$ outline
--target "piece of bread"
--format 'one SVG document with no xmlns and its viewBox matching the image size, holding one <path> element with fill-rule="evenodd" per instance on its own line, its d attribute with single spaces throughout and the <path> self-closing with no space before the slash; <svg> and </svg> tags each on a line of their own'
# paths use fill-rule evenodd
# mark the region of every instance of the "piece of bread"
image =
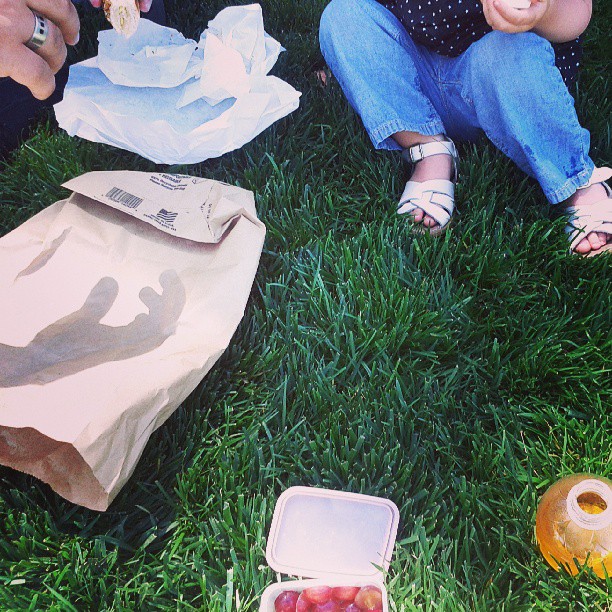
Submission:
<svg viewBox="0 0 612 612">
<path fill-rule="evenodd" d="M 133 35 L 137 29 L 140 17 L 140 12 L 138 0 L 104 0 L 103 7 L 106 18 L 117 32 L 127 38 Z"/>
</svg>

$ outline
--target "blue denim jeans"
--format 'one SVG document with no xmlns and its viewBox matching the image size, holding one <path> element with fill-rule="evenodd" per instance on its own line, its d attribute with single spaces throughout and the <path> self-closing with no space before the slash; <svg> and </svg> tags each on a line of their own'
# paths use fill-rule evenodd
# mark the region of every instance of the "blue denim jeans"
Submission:
<svg viewBox="0 0 612 612">
<path fill-rule="evenodd" d="M 391 136 L 400 131 L 412 131 L 425 135 L 446 134 L 453 139 L 473 141 L 484 132 L 494 145 L 510 158 L 524 171 L 538 181 L 551 205 L 569 198 L 578 188 L 587 184 L 595 166 L 589 156 L 590 134 L 578 122 L 573 100 L 555 64 L 554 52 L 550 43 L 535 33 L 509 34 L 493 31 L 474 43 L 460 56 L 452 58 L 440 55 L 414 43 L 398 19 L 375 0 L 332 0 L 322 14 L 320 29 L 320 46 L 326 61 L 352 106 L 360 116 L 375 147 L 381 149 L 401 149 Z"/>
</svg>

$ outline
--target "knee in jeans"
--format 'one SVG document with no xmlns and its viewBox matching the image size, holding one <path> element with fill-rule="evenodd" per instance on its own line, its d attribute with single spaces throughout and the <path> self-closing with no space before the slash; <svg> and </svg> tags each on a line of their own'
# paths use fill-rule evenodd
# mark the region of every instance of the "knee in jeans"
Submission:
<svg viewBox="0 0 612 612">
<path fill-rule="evenodd" d="M 347 25 L 347 20 L 354 21 L 363 10 L 363 4 L 358 0 L 332 0 L 325 8 L 321 16 L 320 23 L 319 36 L 322 43 L 330 38 L 337 32 L 346 29 Z"/>
<path fill-rule="evenodd" d="M 522 81 L 529 76 L 537 75 L 539 67 L 554 66 L 555 59 L 554 51 L 550 42 L 535 33 L 531 32 L 509 34 L 497 31 L 492 31 L 477 42 L 472 65 L 476 72 L 476 78 L 487 81 Z"/>
</svg>

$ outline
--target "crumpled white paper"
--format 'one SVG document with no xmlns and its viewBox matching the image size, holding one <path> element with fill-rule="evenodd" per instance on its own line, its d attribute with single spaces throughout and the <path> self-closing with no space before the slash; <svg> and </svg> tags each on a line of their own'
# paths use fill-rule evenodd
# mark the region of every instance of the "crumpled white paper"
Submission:
<svg viewBox="0 0 612 612">
<path fill-rule="evenodd" d="M 127 39 L 112 29 L 99 32 L 98 67 L 113 84 L 131 87 L 176 87 L 198 74 L 203 55 L 194 55 L 197 45 L 195 41 L 186 38 L 176 30 L 158 25 L 148 19 L 142 19 L 136 35 Z"/>
<path fill-rule="evenodd" d="M 204 60 L 199 80 L 187 85 L 183 96 L 179 102 L 181 107 L 202 97 L 213 106 L 229 97 L 239 97 L 249 91 L 254 80 L 268 74 L 283 49 L 279 43 L 265 33 L 259 5 L 253 5 L 248 7 L 230 7 L 222 11 L 208 24 L 208 28 L 201 36 L 198 47 L 204 49 Z"/>
<path fill-rule="evenodd" d="M 197 44 L 176 31 L 142 20 L 138 30 L 129 40 L 124 40 L 112 30 L 100 34 L 99 56 L 72 66 L 63 100 L 54 107 L 59 125 L 71 135 L 129 150 L 157 163 L 169 164 L 194 163 L 218 156 L 241 147 L 272 124 L 298 107 L 300 93 L 284 81 L 268 74 L 283 49 L 278 42 L 265 33 L 260 4 L 225 8 L 209 24 Z"/>
</svg>

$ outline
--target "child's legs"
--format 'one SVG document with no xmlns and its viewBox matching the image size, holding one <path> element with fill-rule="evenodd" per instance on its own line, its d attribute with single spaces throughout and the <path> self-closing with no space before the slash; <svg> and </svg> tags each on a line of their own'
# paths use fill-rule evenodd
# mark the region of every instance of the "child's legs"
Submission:
<svg viewBox="0 0 612 612">
<path fill-rule="evenodd" d="M 320 29 L 320 44 L 325 59 L 341 86 L 349 102 L 360 116 L 375 147 L 381 149 L 401 149 L 391 136 L 404 131 L 433 136 L 445 132 L 444 126 L 429 98 L 438 95 L 428 59 L 411 40 L 401 24 L 392 13 L 374 0 L 332 0 L 323 12 Z"/>
<path fill-rule="evenodd" d="M 567 89 L 555 64 L 553 49 L 549 42 L 534 33 L 512 34 L 492 32 L 473 44 L 458 60 L 454 69 L 463 74 L 462 96 L 467 107 L 471 107 L 477 122 L 492 142 L 524 171 L 538 180 L 548 200 L 553 204 L 566 200 L 580 187 L 587 184 L 595 166 L 588 155 L 590 140 L 589 132 L 580 126 L 574 107 L 574 101 Z"/>
</svg>

